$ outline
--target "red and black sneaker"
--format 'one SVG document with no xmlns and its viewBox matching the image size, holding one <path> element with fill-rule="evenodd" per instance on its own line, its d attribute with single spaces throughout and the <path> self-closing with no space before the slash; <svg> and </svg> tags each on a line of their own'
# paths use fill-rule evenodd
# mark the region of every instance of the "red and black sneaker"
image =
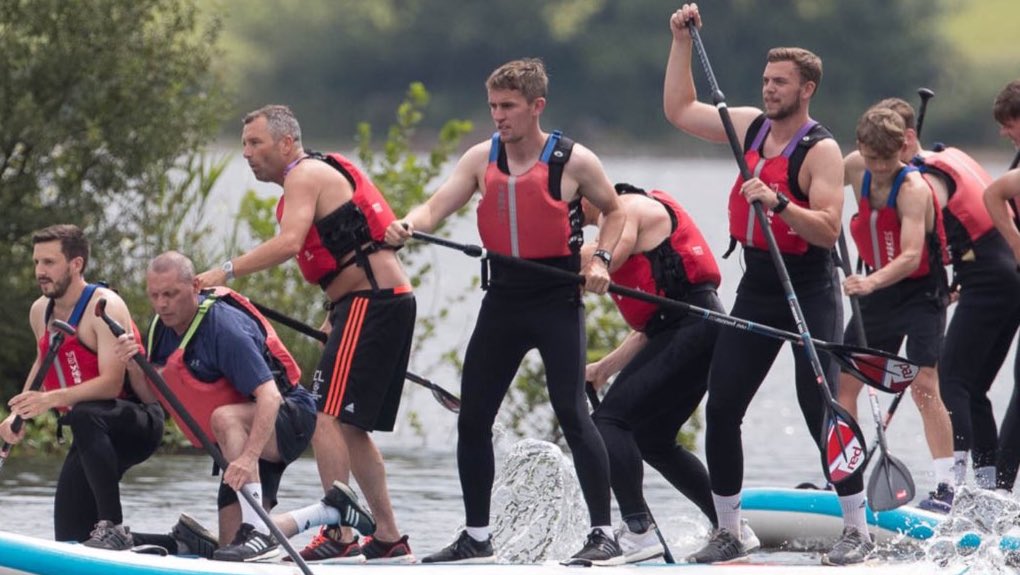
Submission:
<svg viewBox="0 0 1020 575">
<path fill-rule="evenodd" d="M 363 553 L 357 535 L 351 542 L 341 542 L 341 529 L 337 526 L 323 526 L 320 531 L 299 554 L 301 558 L 310 563 L 365 563 L 365 557 Z M 292 561 L 288 556 L 284 561 Z"/>
<path fill-rule="evenodd" d="M 367 561 L 375 563 L 389 563 L 400 564 L 415 563 L 416 559 L 411 550 L 408 543 L 408 536 L 404 535 L 395 542 L 390 542 L 382 541 L 372 536 L 365 537 L 360 549 Z"/>
</svg>

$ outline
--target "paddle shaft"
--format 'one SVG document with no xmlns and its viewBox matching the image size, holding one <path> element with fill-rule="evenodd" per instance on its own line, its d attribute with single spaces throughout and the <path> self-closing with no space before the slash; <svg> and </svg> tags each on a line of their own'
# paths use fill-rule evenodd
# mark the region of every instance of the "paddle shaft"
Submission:
<svg viewBox="0 0 1020 575">
<path fill-rule="evenodd" d="M 51 337 L 49 348 L 42 360 L 36 373 L 26 391 L 37 391 L 41 388 L 50 369 L 56 359 L 58 352 L 66 337 L 75 335 L 76 329 L 62 320 L 53 320 L 50 325 L 56 331 Z M 0 449 L 0 470 L 1 470 L 14 445 L 5 441 Z M 16 416 L 10 427 L 12 433 L 17 434 L 23 426 L 24 421 L 20 416 Z"/>
<path fill-rule="evenodd" d="M 805 340 L 799 335 L 794 333 L 711 310 L 680 301 L 610 283 L 608 292 L 684 312 L 690 315 L 728 327 L 739 329 L 803 345 Z M 416 231 L 411 235 L 415 239 L 453 249 L 473 257 L 486 258 L 554 276 L 582 284 L 584 280 L 583 276 L 573 272 L 524 259 L 488 251 L 477 245 L 465 244 L 425 233 Z M 844 345 L 816 339 L 809 339 L 816 348 L 837 356 L 844 354 L 852 356 L 856 353 L 866 353 L 908 363 L 906 360 L 876 350 L 864 349 L 853 349 Z M 885 389 L 881 382 L 865 381 L 865 383 Z"/>
<path fill-rule="evenodd" d="M 916 122 L 916 128 L 915 132 L 919 147 L 920 145 L 920 138 L 926 115 L 929 100 L 935 96 L 934 92 L 930 89 L 922 87 L 918 89 L 918 94 L 920 98 L 921 102 Z"/>
<path fill-rule="evenodd" d="M 229 462 L 222 453 L 217 444 L 213 443 L 176 395 L 169 387 L 161 375 L 147 359 L 142 352 L 138 352 L 132 358 L 143 371 L 147 377 L 159 390 L 163 397 L 173 408 L 220 468 L 226 470 L 229 466 Z M 238 495 L 243 497 L 263 521 L 277 541 L 283 547 L 294 562 L 305 575 L 313 575 L 308 565 L 273 521 L 270 515 L 263 507 L 261 501 L 256 501 L 247 490 L 237 490 Z M 125 329 L 115 320 L 107 315 L 105 310 L 106 300 L 101 298 L 96 305 L 96 315 L 102 319 L 117 338 L 125 333 Z"/>
<path fill-rule="evenodd" d="M 302 334 L 324 343 L 328 340 L 328 335 L 324 332 L 274 309 L 254 301 L 249 300 L 255 307 L 261 313 L 271 320 L 276 321 Z M 438 401 L 446 408 L 455 413 L 459 411 L 460 399 L 437 384 L 426 378 L 409 371 L 405 373 L 405 378 L 442 396 L 443 400 Z"/>
<path fill-rule="evenodd" d="M 658 539 L 663 548 L 663 558 L 666 564 L 675 564 L 675 559 L 651 511 L 645 501 L 645 512 L 646 512 Z M 591 382 L 585 382 L 585 393 L 593 409 L 597 409 L 601 403 L 596 390 Z"/>
<path fill-rule="evenodd" d="M 884 455 L 888 454 L 884 429 L 877 393 L 874 389 L 868 386 L 869 401 L 874 419 L 877 425 L 878 446 Z M 858 295 L 849 295 L 852 313 L 852 317 L 857 335 L 858 343 L 862 346 L 867 347 L 867 340 Z M 845 235 L 842 231 L 838 240 L 840 254 L 841 266 L 846 277 L 853 275 L 849 257 L 849 252 Z M 870 459 L 870 454 L 865 463 L 865 467 Z"/>
</svg>

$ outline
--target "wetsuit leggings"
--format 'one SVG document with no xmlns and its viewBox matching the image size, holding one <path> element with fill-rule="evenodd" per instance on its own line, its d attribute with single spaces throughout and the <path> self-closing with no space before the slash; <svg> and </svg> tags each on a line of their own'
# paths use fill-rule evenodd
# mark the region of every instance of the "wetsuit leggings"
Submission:
<svg viewBox="0 0 1020 575">
<path fill-rule="evenodd" d="M 1017 421 L 1018 398 L 1014 392 L 1002 424 L 1002 435 L 997 433 L 992 406 L 987 394 L 1008 354 L 1015 333 L 1020 325 L 1020 278 L 1012 252 L 999 234 L 988 234 L 975 244 L 976 261 L 956 264 L 956 274 L 961 286 L 960 298 L 946 332 L 939 364 L 940 391 L 951 418 L 954 434 L 954 451 L 971 451 L 974 467 L 996 466 L 1006 475 L 1000 479 L 1011 487 L 1016 475 L 1017 461 L 1020 457 L 1020 425 Z M 1020 363 L 1014 363 L 1014 383 L 1019 375 Z M 1007 453 L 996 453 L 1000 444 Z M 997 465 L 997 457 L 1004 460 Z"/>
<path fill-rule="evenodd" d="M 695 411 L 705 395 L 713 346 L 718 326 L 689 316 L 675 326 L 649 336 L 648 342 L 622 370 L 593 416 L 610 457 L 612 488 L 624 519 L 647 514 L 643 492 L 643 459 L 662 474 L 673 486 L 696 505 L 710 520 L 713 525 L 717 524 L 707 469 L 696 456 L 677 443 L 677 435 L 681 427 Z M 720 312 L 724 310 L 713 290 L 688 299 L 689 303 Z"/>
<path fill-rule="evenodd" d="M 543 361 L 551 404 L 572 454 L 577 474 L 593 525 L 609 525 L 611 520 L 608 458 L 601 438 L 589 414 L 583 389 L 585 344 L 584 313 L 576 295 L 542 301 L 502 295 L 489 291 L 484 297 L 475 328 L 466 351 L 461 392 L 462 404 L 458 420 L 458 465 L 465 506 L 467 527 L 489 526 L 491 489 L 494 479 L 494 458 L 492 442 L 492 427 L 503 399 L 525 354 L 531 349 L 537 348 Z"/>
<path fill-rule="evenodd" d="M 715 346 L 709 383 L 706 416 L 706 452 L 713 493 L 723 496 L 731 496 L 741 492 L 744 467 L 741 425 L 748 407 L 777 356 L 784 341 L 738 329 L 721 328 Z M 829 286 L 796 292 L 808 329 L 814 338 L 841 343 L 843 331 L 842 304 L 836 278 L 833 272 Z M 766 291 L 749 289 L 745 273 L 731 315 L 793 332 L 797 330 L 786 296 L 773 285 Z M 819 444 L 824 414 L 822 394 L 807 355 L 800 346 L 794 346 L 796 391 L 799 404 L 813 442 Z M 837 484 L 836 491 L 841 495 L 850 495 L 863 491 L 862 473 Z M 838 365 L 820 351 L 820 360 L 831 389 L 835 388 L 839 372 Z M 754 448 L 772 452 L 776 438 L 759 438 Z M 772 465 L 780 464 L 770 458 Z"/>
<path fill-rule="evenodd" d="M 70 427 L 74 438 L 61 470 L 57 485 L 54 506 L 54 527 L 56 541 L 86 541 L 97 522 L 102 519 L 119 524 L 123 522 L 120 498 L 119 482 L 127 469 L 145 460 L 158 448 L 163 434 L 164 416 L 162 408 L 156 403 L 148 405 L 117 399 L 82 402 L 61 417 L 61 423 Z"/>
</svg>

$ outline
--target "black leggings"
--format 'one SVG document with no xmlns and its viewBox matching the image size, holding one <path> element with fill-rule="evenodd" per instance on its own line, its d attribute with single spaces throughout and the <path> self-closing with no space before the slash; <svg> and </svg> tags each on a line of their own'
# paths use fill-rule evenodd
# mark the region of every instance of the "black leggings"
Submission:
<svg viewBox="0 0 1020 575">
<path fill-rule="evenodd" d="M 991 403 L 986 395 L 1004 361 L 1020 322 L 1020 276 L 1013 253 L 998 233 L 991 232 L 975 243 L 976 261 L 959 263 L 954 267 L 961 287 L 960 298 L 944 339 L 939 367 L 940 391 L 951 418 L 954 434 L 954 449 L 958 451 L 971 450 L 975 468 L 996 465 L 998 456 L 1000 471 L 1005 470 L 1005 477 L 999 476 L 1011 487 L 1016 475 L 1017 461 L 1020 457 L 1020 439 L 1016 413 L 1020 406 L 1015 391 L 1003 421 L 1001 438 L 1003 453 L 996 455 L 1000 437 L 997 431 Z M 1014 363 L 1014 383 L 1017 379 L 1020 363 Z"/>
<path fill-rule="evenodd" d="M 158 448 L 163 434 L 164 414 L 159 404 L 144 404 L 117 399 L 81 402 L 60 418 L 61 424 L 69 426 L 74 438 L 63 465 L 57 484 L 54 506 L 54 527 L 56 541 L 86 541 L 98 520 L 108 520 L 118 524 L 123 522 L 120 499 L 119 482 L 129 468 L 147 459 Z"/>
<path fill-rule="evenodd" d="M 749 405 L 777 356 L 784 341 L 738 329 L 721 328 L 715 346 L 710 377 L 706 414 L 706 453 L 713 493 L 722 496 L 731 496 L 741 492 L 744 469 L 741 430 L 742 421 Z M 770 262 L 758 256 L 754 261 L 748 258 L 748 268 L 741 282 L 731 315 L 796 333 L 797 329 L 787 299 L 774 275 Z M 801 284 L 794 284 L 809 332 L 814 338 L 838 343 L 842 341 L 843 325 L 841 294 L 834 267 L 827 265 Z M 797 399 L 813 441 L 820 443 L 825 405 L 813 369 L 802 347 L 793 345 Z M 835 391 L 840 367 L 821 351 L 820 359 L 829 388 Z M 862 473 L 836 485 L 836 490 L 841 496 L 863 492 Z"/>
<path fill-rule="evenodd" d="M 610 460 L 612 487 L 624 519 L 646 514 L 646 504 L 643 495 L 643 459 L 662 474 L 673 486 L 696 505 L 710 520 L 714 527 L 717 523 L 707 469 L 696 456 L 677 443 L 676 438 L 681 427 L 695 411 L 706 393 L 709 368 L 718 325 L 688 316 L 670 328 L 649 336 L 648 342 L 622 370 L 594 415 L 594 419 L 606 445 Z M 687 300 L 694 305 L 721 312 L 723 308 L 715 292 L 711 291 L 690 296 Z"/>
<path fill-rule="evenodd" d="M 543 361 L 551 404 L 572 454 L 577 474 L 593 525 L 610 525 L 610 505 L 609 464 L 604 444 L 589 414 L 583 389 L 585 344 L 584 313 L 575 289 L 562 297 L 527 299 L 487 292 L 483 300 L 476 325 L 466 351 L 462 381 L 457 458 L 468 526 L 480 527 L 489 525 L 491 489 L 494 479 L 494 459 L 492 443 L 492 427 L 503 399 L 525 354 L 531 349 L 537 348 Z"/>
</svg>

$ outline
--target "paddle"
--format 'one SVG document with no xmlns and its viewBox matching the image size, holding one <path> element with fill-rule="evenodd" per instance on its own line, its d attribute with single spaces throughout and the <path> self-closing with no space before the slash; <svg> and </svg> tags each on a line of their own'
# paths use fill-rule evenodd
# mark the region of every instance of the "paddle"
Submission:
<svg viewBox="0 0 1020 575">
<path fill-rule="evenodd" d="M 143 353 L 140 351 L 132 358 L 143 371 L 147 377 L 159 390 L 165 400 L 171 405 L 212 458 L 218 467 L 225 470 L 230 466 L 217 444 L 210 439 L 181 402 L 152 364 L 148 361 Z M 238 491 L 264 522 L 273 536 L 305 575 L 313 575 L 308 565 L 273 521 L 269 514 L 262 506 L 247 490 L 242 489 Z M 106 299 L 102 298 L 96 303 L 95 310 L 96 316 L 102 319 L 117 338 L 125 333 L 125 329 L 115 320 L 106 314 Z"/>
<path fill-rule="evenodd" d="M 675 564 L 675 560 L 665 539 L 646 502 L 645 505 L 645 512 L 646 512 L 658 539 L 663 548 L 663 558 L 666 564 Z M 597 409 L 601 402 L 591 381 L 585 383 L 585 393 L 593 409 Z"/>
<path fill-rule="evenodd" d="M 934 92 L 930 89 L 922 87 L 918 89 L 918 94 L 921 100 L 921 103 L 916 122 L 916 127 L 915 131 L 919 146 L 920 144 L 920 137 L 926 114 L 929 100 L 935 96 Z"/>
<path fill-rule="evenodd" d="M 877 437 L 877 445 L 881 452 L 877 467 L 873 472 L 867 486 L 867 495 L 870 506 L 875 511 L 884 511 L 897 508 L 911 501 L 915 495 L 915 486 L 908 467 L 889 453 L 877 394 L 873 388 L 868 387 L 869 402 L 876 425 Z M 850 296 L 852 315 L 858 338 L 858 343 L 863 346 L 867 346 L 865 330 L 858 296 Z M 839 239 L 840 263 L 846 277 L 853 276 L 845 234 L 841 233 Z M 865 461 L 864 466 L 870 461 L 871 451 Z"/>
<path fill-rule="evenodd" d="M 883 351 L 812 339 L 815 348 L 827 353 L 843 368 L 867 385 L 888 393 L 897 393 L 907 388 L 917 376 L 919 368 L 902 357 Z M 727 327 L 746 330 L 761 335 L 785 340 L 798 345 L 804 345 L 804 338 L 794 333 L 710 310 L 679 301 L 610 283 L 608 292 L 685 312 L 689 314 Z M 585 279 L 579 274 L 531 261 L 488 251 L 477 245 L 459 243 L 448 239 L 416 231 L 411 235 L 415 239 L 454 249 L 472 257 L 491 259 L 582 283 Z"/>
<path fill-rule="evenodd" d="M 820 440 L 823 468 L 828 480 L 833 483 L 840 483 L 860 473 L 863 468 L 864 437 L 853 417 L 835 401 L 828 386 L 816 348 L 811 337 L 781 254 L 763 207 L 759 201 L 754 201 L 752 206 L 759 224 L 767 240 L 770 254 L 785 293 L 807 356 L 815 376 L 825 405 L 825 425 Z M 731 148 L 745 182 L 754 177 L 747 165 L 722 92 L 714 75 L 698 30 L 694 22 L 689 21 L 688 29 L 713 93 L 713 101 L 719 113 Z"/>
<path fill-rule="evenodd" d="M 324 343 L 327 341 L 328 337 L 326 333 L 287 315 L 252 300 L 249 300 L 256 308 L 261 313 L 271 320 L 276 321 L 302 334 Z M 448 410 L 454 413 L 459 413 L 461 403 L 458 397 L 428 379 L 411 372 L 406 372 L 405 378 L 430 390 L 435 400 Z"/>
<path fill-rule="evenodd" d="M 51 323 L 52 330 L 49 348 L 27 390 L 32 391 L 38 391 L 42 386 L 46 376 L 55 360 L 60 347 L 66 337 L 73 337 L 76 332 L 75 328 L 66 322 L 54 319 Z M 13 446 L 5 441 L 0 449 L 0 470 L 1 470 Z M 17 434 L 22 428 L 24 421 L 20 416 L 16 416 L 10 427 L 12 433 Z"/>
</svg>

